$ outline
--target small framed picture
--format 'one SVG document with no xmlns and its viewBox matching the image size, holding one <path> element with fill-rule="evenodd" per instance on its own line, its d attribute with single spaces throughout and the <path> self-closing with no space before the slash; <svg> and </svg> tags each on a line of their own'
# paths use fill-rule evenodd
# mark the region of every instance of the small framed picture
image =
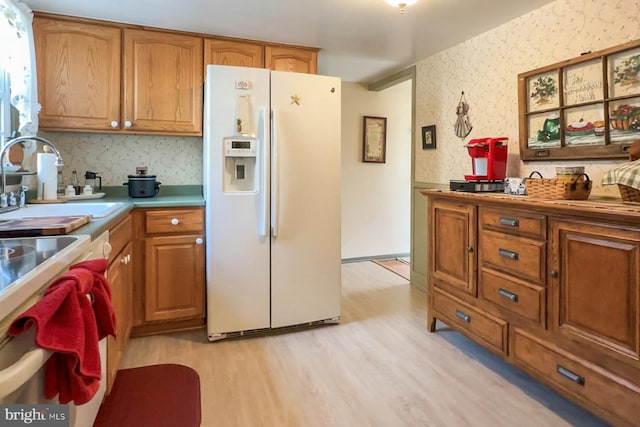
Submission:
<svg viewBox="0 0 640 427">
<path fill-rule="evenodd" d="M 386 137 L 387 117 L 376 117 L 364 116 L 363 125 L 363 162 L 384 163 L 386 162 Z"/>
<path fill-rule="evenodd" d="M 422 127 L 422 147 L 424 150 L 429 149 L 436 149 L 436 125 L 430 125 Z"/>
</svg>

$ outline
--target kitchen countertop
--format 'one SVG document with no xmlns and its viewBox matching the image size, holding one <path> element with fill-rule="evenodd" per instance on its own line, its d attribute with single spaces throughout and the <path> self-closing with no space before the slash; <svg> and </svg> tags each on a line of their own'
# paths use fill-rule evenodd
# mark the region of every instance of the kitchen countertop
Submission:
<svg viewBox="0 0 640 427">
<path fill-rule="evenodd" d="M 205 201 L 202 194 L 202 186 L 197 185 L 181 186 L 171 186 L 165 185 L 160 187 L 160 192 L 157 196 L 148 198 L 132 198 L 128 196 L 128 189 L 119 187 L 105 187 L 98 191 L 106 193 L 103 198 L 87 200 L 85 202 L 120 202 L 124 203 L 123 207 L 117 210 L 109 216 L 102 218 L 95 218 L 89 223 L 69 233 L 71 235 L 90 235 L 93 240 L 119 221 L 123 215 L 135 208 L 167 208 L 184 207 L 205 206 Z M 83 203 L 84 201 L 75 201 L 72 203 Z"/>
<path fill-rule="evenodd" d="M 640 221 L 640 205 L 622 203 L 622 200 L 618 198 L 602 197 L 591 197 L 586 200 L 558 200 L 537 198 L 519 195 L 513 195 L 497 192 L 478 192 L 480 193 L 455 191 L 443 189 L 421 189 L 420 191 L 423 195 L 430 196 L 436 196 L 443 195 L 464 201 L 470 201 L 490 203 L 495 202 L 499 202 L 503 205 L 507 204 L 511 205 L 515 208 L 526 208 L 534 210 L 552 207 L 557 210 L 580 214 L 586 216 L 594 214 L 604 214 L 624 220 L 635 221 Z"/>
</svg>

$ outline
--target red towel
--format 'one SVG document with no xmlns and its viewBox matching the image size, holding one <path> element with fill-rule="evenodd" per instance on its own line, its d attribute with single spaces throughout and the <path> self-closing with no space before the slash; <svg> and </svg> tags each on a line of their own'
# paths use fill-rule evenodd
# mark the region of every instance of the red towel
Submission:
<svg viewBox="0 0 640 427">
<path fill-rule="evenodd" d="M 70 267 L 69 271 L 54 281 L 41 299 L 17 318 L 10 327 L 9 334 L 15 336 L 24 332 L 32 325 L 36 326 L 35 342 L 40 347 L 54 352 L 45 365 L 45 397 L 52 398 L 58 393 L 58 402 L 64 404 L 73 401 L 77 404 L 86 403 L 97 393 L 101 378 L 101 367 L 99 349 L 99 340 L 109 335 L 115 336 L 115 316 L 112 309 L 110 285 L 104 275 L 109 262 L 105 259 L 96 259 L 82 262 Z M 86 297 L 87 293 L 92 296 L 93 303 Z"/>
</svg>

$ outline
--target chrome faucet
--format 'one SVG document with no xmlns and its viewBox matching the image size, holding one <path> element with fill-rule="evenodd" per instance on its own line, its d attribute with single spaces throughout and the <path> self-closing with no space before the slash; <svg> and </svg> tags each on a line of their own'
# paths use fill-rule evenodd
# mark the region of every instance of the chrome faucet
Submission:
<svg viewBox="0 0 640 427">
<path fill-rule="evenodd" d="M 44 138 L 36 136 L 22 136 L 9 140 L 0 151 L 0 169 L 2 176 L 2 191 L 0 192 L 0 196 L 8 197 L 8 195 L 5 195 L 6 189 L 6 174 L 4 162 L 4 157 L 8 152 L 11 147 L 19 143 L 31 140 L 33 141 L 40 142 L 45 145 L 50 147 L 53 150 L 57 157 L 56 162 L 56 166 L 63 166 L 64 164 L 62 157 L 58 149 L 49 141 Z"/>
</svg>

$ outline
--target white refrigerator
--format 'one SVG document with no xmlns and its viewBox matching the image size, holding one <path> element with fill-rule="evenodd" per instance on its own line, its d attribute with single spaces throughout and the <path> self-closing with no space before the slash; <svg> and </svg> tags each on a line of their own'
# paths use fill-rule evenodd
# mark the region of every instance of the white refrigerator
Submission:
<svg viewBox="0 0 640 427">
<path fill-rule="evenodd" d="M 206 74 L 204 120 L 204 188 L 206 220 L 207 330 L 210 341 L 292 326 L 339 322 L 341 290 L 340 181 L 341 155 L 341 82 L 339 78 L 298 73 L 280 72 L 257 68 L 208 65 Z"/>
</svg>

